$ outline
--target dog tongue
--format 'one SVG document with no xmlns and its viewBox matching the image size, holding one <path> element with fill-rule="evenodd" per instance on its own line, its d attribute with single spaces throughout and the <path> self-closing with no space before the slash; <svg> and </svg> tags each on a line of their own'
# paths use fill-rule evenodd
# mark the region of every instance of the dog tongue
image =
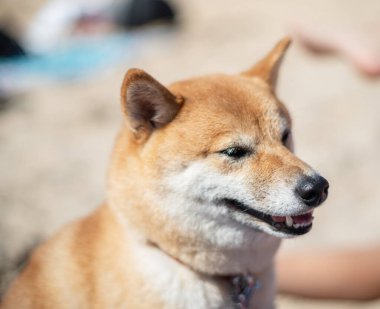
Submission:
<svg viewBox="0 0 380 309">
<path fill-rule="evenodd" d="M 303 223 L 307 223 L 311 221 L 313 219 L 312 212 L 310 212 L 305 214 L 297 216 L 292 216 L 293 222 L 293 223 L 298 224 Z"/>
</svg>

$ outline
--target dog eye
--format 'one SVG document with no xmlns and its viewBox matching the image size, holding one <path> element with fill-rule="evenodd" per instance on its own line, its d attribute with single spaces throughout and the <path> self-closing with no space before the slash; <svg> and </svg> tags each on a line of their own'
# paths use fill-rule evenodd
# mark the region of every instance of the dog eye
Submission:
<svg viewBox="0 0 380 309">
<path fill-rule="evenodd" d="M 239 159 L 249 154 L 250 154 L 250 150 L 247 149 L 242 147 L 230 147 L 226 149 L 221 151 L 220 152 L 220 153 L 234 159 Z"/>
<path fill-rule="evenodd" d="M 283 145 L 287 145 L 288 139 L 290 135 L 290 131 L 291 130 L 287 129 L 283 132 L 281 139 L 281 141 Z"/>
</svg>

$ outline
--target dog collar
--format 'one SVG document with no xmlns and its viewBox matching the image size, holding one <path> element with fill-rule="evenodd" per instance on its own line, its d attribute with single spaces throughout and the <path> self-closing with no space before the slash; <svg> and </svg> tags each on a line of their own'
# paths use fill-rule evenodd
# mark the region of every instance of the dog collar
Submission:
<svg viewBox="0 0 380 309">
<path fill-rule="evenodd" d="M 247 274 L 243 275 L 238 275 L 232 278 L 232 299 L 235 309 L 248 309 L 249 303 L 252 298 L 257 290 L 261 287 L 260 281 L 257 279 L 255 279 L 252 275 Z"/>
</svg>

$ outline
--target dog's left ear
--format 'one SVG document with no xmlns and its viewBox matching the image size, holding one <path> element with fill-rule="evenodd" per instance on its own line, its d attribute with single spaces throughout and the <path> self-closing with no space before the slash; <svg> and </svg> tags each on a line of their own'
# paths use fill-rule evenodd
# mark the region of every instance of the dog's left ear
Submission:
<svg viewBox="0 0 380 309">
<path fill-rule="evenodd" d="M 180 108 L 184 100 L 181 96 L 176 96 L 147 73 L 142 70 L 136 69 L 129 69 L 124 78 L 121 91 L 122 105 L 123 110 L 127 118 L 128 123 L 137 139 L 149 136 L 151 132 L 164 126 L 174 119 Z"/>
<path fill-rule="evenodd" d="M 261 78 L 270 85 L 274 92 L 276 86 L 279 68 L 286 51 L 291 43 L 291 39 L 289 37 L 285 37 L 275 45 L 275 46 L 266 56 L 250 69 L 242 73 L 243 75 L 250 76 L 256 76 Z"/>
</svg>

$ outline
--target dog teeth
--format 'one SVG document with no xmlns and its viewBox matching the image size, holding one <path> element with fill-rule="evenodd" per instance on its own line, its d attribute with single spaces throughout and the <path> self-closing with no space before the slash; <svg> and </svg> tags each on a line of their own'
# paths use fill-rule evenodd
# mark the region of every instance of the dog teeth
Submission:
<svg viewBox="0 0 380 309">
<path fill-rule="evenodd" d="M 300 223 L 296 224 L 298 223 L 293 224 L 293 225 L 292 227 L 296 229 L 299 228 L 305 227 L 310 225 L 312 223 L 306 222 L 304 223 Z"/>
<path fill-rule="evenodd" d="M 286 216 L 286 224 L 289 228 L 290 227 L 293 225 L 293 220 L 291 216 Z"/>
</svg>

